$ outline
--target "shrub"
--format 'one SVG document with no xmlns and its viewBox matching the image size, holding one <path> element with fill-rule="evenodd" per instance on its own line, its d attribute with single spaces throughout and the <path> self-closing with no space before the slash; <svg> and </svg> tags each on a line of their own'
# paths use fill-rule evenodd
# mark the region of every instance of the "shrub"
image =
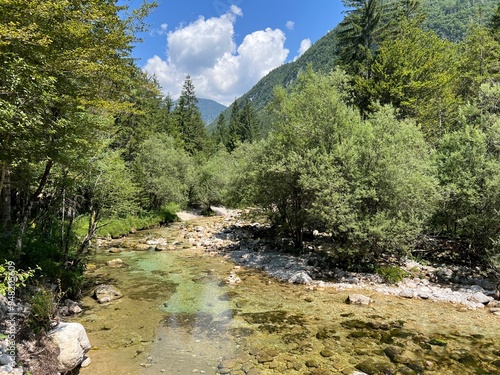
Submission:
<svg viewBox="0 0 500 375">
<path fill-rule="evenodd" d="M 401 281 L 406 277 L 410 275 L 409 273 L 397 266 L 381 266 L 376 268 L 376 273 L 380 275 L 386 283 L 391 284 L 395 284 Z"/>
<path fill-rule="evenodd" d="M 29 331 L 37 334 L 48 332 L 50 329 L 50 322 L 54 319 L 57 309 L 56 296 L 52 291 L 43 287 L 41 287 L 36 290 L 34 294 L 27 299 L 31 306 L 30 312 L 28 317 L 24 322 Z"/>
</svg>

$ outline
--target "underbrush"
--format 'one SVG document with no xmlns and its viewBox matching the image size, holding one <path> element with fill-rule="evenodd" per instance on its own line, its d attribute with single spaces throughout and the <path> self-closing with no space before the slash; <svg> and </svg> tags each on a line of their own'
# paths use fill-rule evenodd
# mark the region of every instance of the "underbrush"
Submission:
<svg viewBox="0 0 500 375">
<path fill-rule="evenodd" d="M 182 209 L 178 204 L 170 203 L 158 210 L 144 213 L 141 215 L 133 216 L 129 216 L 122 218 L 110 218 L 102 219 L 98 224 L 98 228 L 95 234 L 99 237 L 107 237 L 118 238 L 126 235 L 135 230 L 146 229 L 158 225 L 174 222 L 179 220 L 176 214 Z M 83 237 L 87 234 L 88 218 L 86 217 L 79 217 L 75 224 L 75 232 L 78 237 Z"/>
</svg>

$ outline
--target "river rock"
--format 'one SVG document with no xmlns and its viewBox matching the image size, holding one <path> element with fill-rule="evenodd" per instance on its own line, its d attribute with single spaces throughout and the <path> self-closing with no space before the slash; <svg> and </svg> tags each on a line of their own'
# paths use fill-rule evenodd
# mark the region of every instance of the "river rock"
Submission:
<svg viewBox="0 0 500 375">
<path fill-rule="evenodd" d="M 8 300 L 5 296 L 0 294 L 0 320 L 2 321 L 6 318 L 9 311 L 8 306 Z"/>
<path fill-rule="evenodd" d="M 65 299 L 64 305 L 60 310 L 61 314 L 66 316 L 70 315 L 74 315 L 78 314 L 82 312 L 82 310 L 78 303 L 69 299 Z"/>
<path fill-rule="evenodd" d="M 124 263 L 123 260 L 119 258 L 116 258 L 106 262 L 106 265 L 113 268 L 118 268 L 122 267 Z"/>
<path fill-rule="evenodd" d="M 150 250 L 152 246 L 151 245 L 139 243 L 135 245 L 134 250 L 139 251 L 146 251 Z"/>
<path fill-rule="evenodd" d="M 237 284 L 241 282 L 241 279 L 236 275 L 234 271 L 232 271 L 229 276 L 225 279 L 225 282 L 228 284 L 233 285 Z"/>
<path fill-rule="evenodd" d="M 111 285 L 102 284 L 104 285 L 99 285 L 94 291 L 93 295 L 97 300 L 100 303 L 104 303 L 109 302 L 113 300 L 118 299 L 123 297 L 123 294 L 115 287 Z"/>
<path fill-rule="evenodd" d="M 312 279 L 307 273 L 303 271 L 299 271 L 293 275 L 288 279 L 288 282 L 294 284 L 302 284 L 309 285 L 311 284 L 313 280 Z"/>
<path fill-rule="evenodd" d="M 483 304 L 484 305 L 488 304 L 489 302 L 493 300 L 493 298 L 485 295 L 485 294 L 481 292 L 477 292 L 475 293 L 469 297 L 469 300 L 474 302 Z"/>
<path fill-rule="evenodd" d="M 9 365 L 3 365 L 5 366 L 0 366 L 0 375 L 23 375 L 24 372 L 22 368 L 15 368 Z"/>
<path fill-rule="evenodd" d="M 346 300 L 345 302 L 348 304 L 365 305 L 369 305 L 369 304 L 374 301 L 369 297 L 359 294 L 350 294 Z"/>
<path fill-rule="evenodd" d="M 123 251 L 119 248 L 113 247 L 108 250 L 109 253 L 118 254 L 122 252 Z"/>
<path fill-rule="evenodd" d="M 60 323 L 58 326 L 48 333 L 48 336 L 59 350 L 58 363 L 58 371 L 64 373 L 72 370 L 82 363 L 86 353 L 90 350 L 91 346 L 84 327 L 79 323 Z"/>
<path fill-rule="evenodd" d="M 83 360 L 80 365 L 80 367 L 84 368 L 90 366 L 91 362 L 91 358 L 86 356 L 85 356 Z"/>
</svg>

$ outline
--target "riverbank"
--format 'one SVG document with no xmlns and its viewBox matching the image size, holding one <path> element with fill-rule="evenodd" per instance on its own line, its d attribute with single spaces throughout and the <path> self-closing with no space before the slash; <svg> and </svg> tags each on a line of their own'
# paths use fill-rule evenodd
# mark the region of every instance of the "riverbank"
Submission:
<svg viewBox="0 0 500 375">
<path fill-rule="evenodd" d="M 315 241 L 305 245 L 310 249 L 307 253 L 300 255 L 292 255 L 274 250 L 270 242 L 257 236 L 263 225 L 246 219 L 242 211 L 218 209 L 216 210 L 223 219 L 194 226 L 187 221 L 184 230 L 184 238 L 195 247 L 202 248 L 211 253 L 223 256 L 242 266 L 258 269 L 275 278 L 285 282 L 304 284 L 311 288 L 362 289 L 405 298 L 414 298 L 432 301 L 441 301 L 461 305 L 465 308 L 476 309 L 488 308 L 493 314 L 500 316 L 500 301 L 495 300 L 496 286 L 500 281 L 485 278 L 476 270 L 442 264 L 422 264 L 409 259 L 400 266 L 406 276 L 394 285 L 386 283 L 380 275 L 376 274 L 349 272 L 336 268 L 330 268 L 325 261 L 324 253 L 315 250 Z M 189 216 L 181 214 L 189 220 L 196 219 L 196 215 Z"/>
</svg>

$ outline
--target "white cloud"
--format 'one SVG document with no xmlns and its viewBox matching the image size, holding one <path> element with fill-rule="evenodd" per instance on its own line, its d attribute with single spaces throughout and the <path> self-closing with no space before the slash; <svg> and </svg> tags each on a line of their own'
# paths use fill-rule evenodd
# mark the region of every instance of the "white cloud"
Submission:
<svg viewBox="0 0 500 375">
<path fill-rule="evenodd" d="M 160 28 L 154 28 L 148 33 L 152 36 L 159 35 L 165 35 L 167 34 L 168 24 L 166 23 L 164 23 L 160 25 Z"/>
<path fill-rule="evenodd" d="M 295 22 L 291 21 L 287 21 L 286 24 L 286 28 L 290 30 L 293 30 L 295 26 Z"/>
<path fill-rule="evenodd" d="M 290 50 L 284 48 L 285 34 L 279 29 L 271 29 L 259 30 L 245 36 L 241 44 L 237 47 L 234 37 L 234 25 L 238 17 L 243 15 L 242 9 L 233 5 L 228 13 L 221 16 L 208 19 L 202 17 L 188 25 L 179 27 L 174 31 L 170 31 L 167 36 L 167 58 L 163 59 L 156 55 L 148 60 L 143 69 L 150 74 L 154 74 L 161 85 L 165 94 L 170 93 L 173 98 L 178 98 L 186 75 L 190 75 L 194 84 L 197 96 L 203 98 L 209 98 L 228 105 L 247 91 L 271 70 L 284 63 Z"/>
<path fill-rule="evenodd" d="M 312 44 L 310 39 L 308 37 L 307 39 L 303 39 L 301 42 L 300 47 L 298 51 L 298 55 L 294 58 L 294 61 L 298 59 L 301 56 L 310 48 Z"/>
<path fill-rule="evenodd" d="M 243 16 L 243 14 L 242 9 L 237 6 L 233 4 L 232 6 L 231 4 L 230 11 L 231 13 L 236 15 L 239 16 Z"/>
</svg>

